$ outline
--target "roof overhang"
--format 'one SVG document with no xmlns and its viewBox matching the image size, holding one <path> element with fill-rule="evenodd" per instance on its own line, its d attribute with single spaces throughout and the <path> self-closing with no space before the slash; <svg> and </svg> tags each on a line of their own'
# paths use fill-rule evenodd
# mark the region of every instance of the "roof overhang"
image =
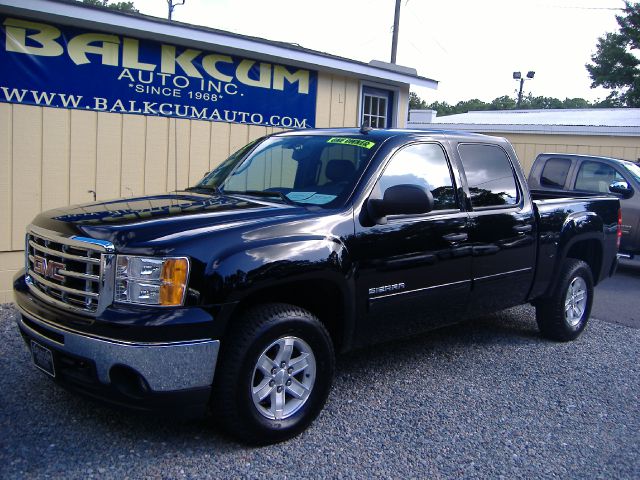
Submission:
<svg viewBox="0 0 640 480">
<path fill-rule="evenodd" d="M 438 85 L 437 81 L 409 73 L 410 69 L 389 67 L 383 69 L 383 62 L 369 64 L 303 48 L 295 45 L 236 34 L 206 27 L 196 26 L 139 14 L 127 14 L 102 8 L 85 6 L 78 1 L 30 0 L 0 0 L 0 13 L 25 17 L 37 20 L 93 29 L 189 47 L 263 60 L 281 62 L 288 65 L 315 70 L 326 70 L 343 75 L 373 81 L 381 81 L 397 86 L 411 85 L 436 89 Z"/>
</svg>

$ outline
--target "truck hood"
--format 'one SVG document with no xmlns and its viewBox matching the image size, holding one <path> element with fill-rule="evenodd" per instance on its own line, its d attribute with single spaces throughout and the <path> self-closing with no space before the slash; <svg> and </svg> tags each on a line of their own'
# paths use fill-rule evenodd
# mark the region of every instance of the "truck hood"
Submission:
<svg viewBox="0 0 640 480">
<path fill-rule="evenodd" d="M 191 192 L 177 192 L 165 194 L 83 204 L 46 211 L 37 216 L 34 225 L 67 235 L 78 235 L 112 242 L 117 247 L 149 246 L 149 242 L 157 244 L 158 239 L 165 238 L 173 241 L 186 232 L 201 231 L 209 229 L 217 230 L 239 226 L 245 227 L 251 224 L 285 220 L 294 216 L 299 216 L 309 212 L 307 208 L 284 204 L 268 199 L 249 199 L 245 197 L 206 194 Z"/>
</svg>

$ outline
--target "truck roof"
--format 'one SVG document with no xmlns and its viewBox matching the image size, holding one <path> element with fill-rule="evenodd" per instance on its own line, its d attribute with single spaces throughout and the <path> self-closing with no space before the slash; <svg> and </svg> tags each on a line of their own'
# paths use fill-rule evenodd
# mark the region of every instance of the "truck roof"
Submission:
<svg viewBox="0 0 640 480">
<path fill-rule="evenodd" d="M 539 158 L 546 158 L 557 157 L 572 158 L 595 159 L 613 162 L 634 164 L 638 164 L 630 160 L 604 156 L 596 155 L 585 154 L 565 153 L 545 153 L 537 154 L 536 160 Z"/>
<path fill-rule="evenodd" d="M 415 136 L 438 138 L 449 137 L 472 138 L 477 139 L 481 138 L 495 141 L 499 141 L 499 137 L 490 136 L 461 131 L 410 129 L 372 129 L 364 133 L 358 128 L 324 128 L 320 129 L 309 129 L 288 131 L 275 134 L 274 136 L 295 136 L 322 135 L 349 136 L 366 137 L 378 139 L 385 139 L 406 136 L 417 137 Z"/>
</svg>

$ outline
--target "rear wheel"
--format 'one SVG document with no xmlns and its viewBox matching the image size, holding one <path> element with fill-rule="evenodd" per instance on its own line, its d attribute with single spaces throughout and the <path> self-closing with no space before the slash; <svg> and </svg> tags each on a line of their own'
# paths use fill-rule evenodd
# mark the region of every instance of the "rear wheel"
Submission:
<svg viewBox="0 0 640 480">
<path fill-rule="evenodd" d="M 285 304 L 269 304 L 252 308 L 234 325 L 222 344 L 220 358 L 216 371 L 212 401 L 213 414 L 224 429 L 241 440 L 255 444 L 273 443 L 287 439 L 303 431 L 317 416 L 323 407 L 332 384 L 335 360 L 333 347 L 330 337 L 323 324 L 311 313 L 301 308 Z"/>
<path fill-rule="evenodd" d="M 573 259 L 568 259 L 564 262 L 556 290 L 552 295 L 538 301 L 536 305 L 536 319 L 542 335 L 550 339 L 560 341 L 568 341 L 576 339 L 585 328 L 590 314 L 593 300 L 593 278 L 590 268 L 584 261 Z"/>
</svg>

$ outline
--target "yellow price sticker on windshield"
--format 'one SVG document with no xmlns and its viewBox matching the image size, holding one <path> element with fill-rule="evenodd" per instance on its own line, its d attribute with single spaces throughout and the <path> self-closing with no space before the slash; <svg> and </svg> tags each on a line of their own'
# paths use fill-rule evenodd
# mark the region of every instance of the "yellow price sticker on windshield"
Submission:
<svg viewBox="0 0 640 480">
<path fill-rule="evenodd" d="M 327 143 L 349 145 L 370 149 L 375 145 L 375 142 L 364 140 L 351 138 L 339 137 L 333 137 L 328 140 Z"/>
</svg>

